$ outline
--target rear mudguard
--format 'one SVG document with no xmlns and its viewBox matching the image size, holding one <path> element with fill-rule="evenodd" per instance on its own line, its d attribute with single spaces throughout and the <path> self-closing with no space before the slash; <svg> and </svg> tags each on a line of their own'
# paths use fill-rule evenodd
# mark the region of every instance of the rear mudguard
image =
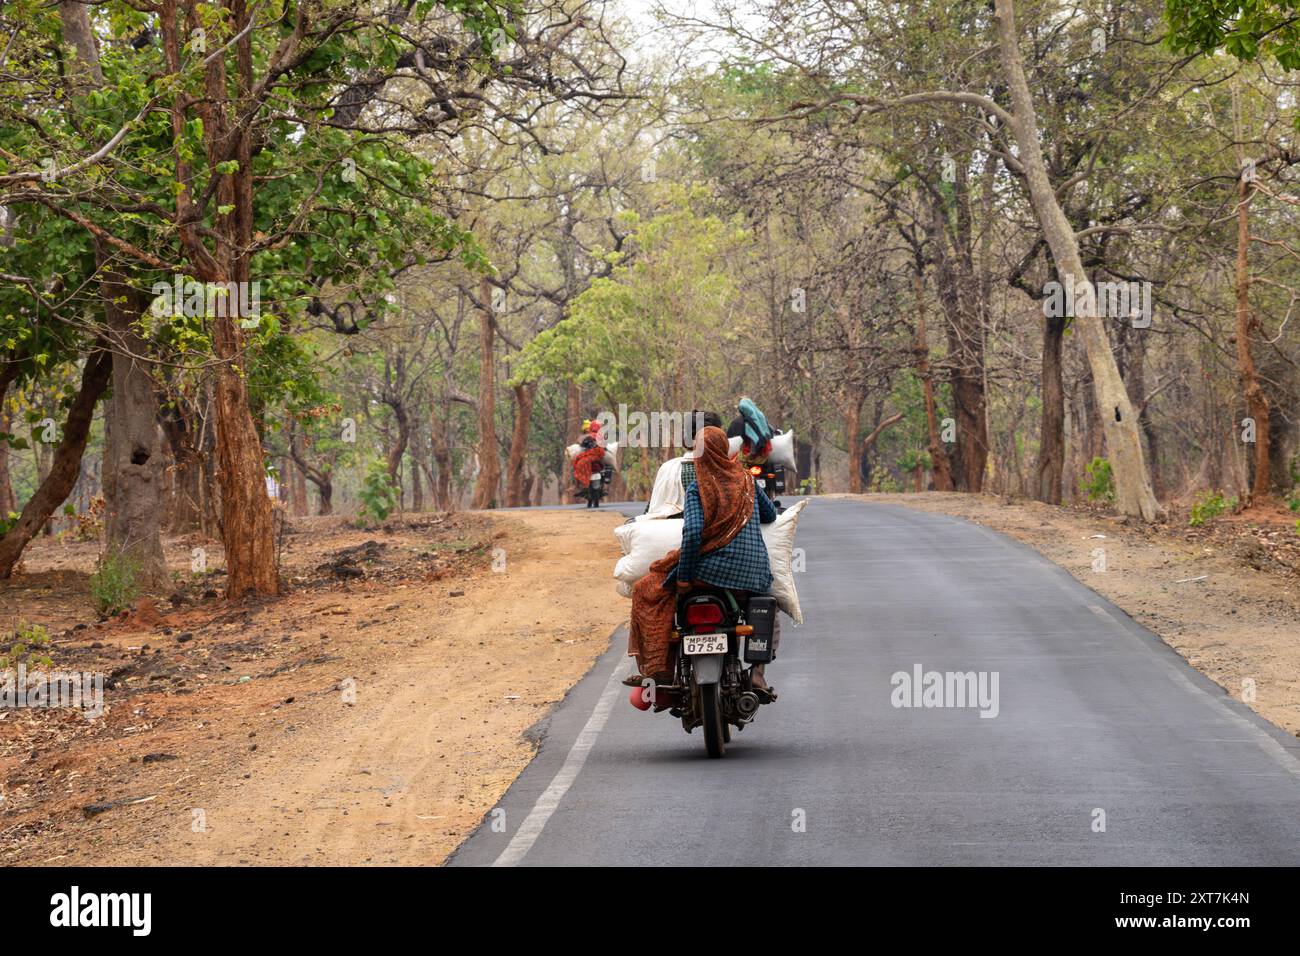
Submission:
<svg viewBox="0 0 1300 956">
<path fill-rule="evenodd" d="M 695 683 L 699 685 L 716 684 L 720 682 L 725 654 L 709 654 L 707 655 L 696 655 L 691 658 Z"/>
</svg>

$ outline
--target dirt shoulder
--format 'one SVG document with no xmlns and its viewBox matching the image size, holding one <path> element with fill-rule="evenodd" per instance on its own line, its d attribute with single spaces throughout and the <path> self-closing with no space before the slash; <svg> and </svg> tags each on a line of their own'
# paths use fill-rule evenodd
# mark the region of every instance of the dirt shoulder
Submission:
<svg viewBox="0 0 1300 956">
<path fill-rule="evenodd" d="M 1293 734 L 1300 735 L 1300 547 L 1300 538 L 1294 529 L 1295 516 L 1284 510 L 1224 516 L 1201 528 L 1188 528 L 1186 515 L 1174 515 L 1166 525 L 1140 526 L 1101 513 L 1055 507 L 1034 501 L 1002 499 L 994 496 L 929 492 L 917 494 L 836 495 L 952 515 L 1005 534 L 1031 546 L 1151 630 L 1205 674 L 1265 718 Z M 1094 570 L 1098 548 L 1104 551 L 1105 571 Z"/>
<path fill-rule="evenodd" d="M 0 586 L 4 620 L 41 622 L 55 638 L 50 653 L 56 669 L 104 672 L 106 713 L 95 721 L 67 709 L 0 709 L 0 865 L 193 864 L 438 864 L 476 826 L 534 754 L 530 730 L 588 669 L 626 613 L 625 602 L 611 600 L 609 569 L 618 555 L 613 512 L 536 512 L 414 516 L 379 530 L 359 531 L 339 519 L 301 519 L 286 540 L 284 568 L 293 590 L 273 603 L 229 605 L 214 596 L 219 580 L 198 580 L 152 610 L 110 623 L 92 624 L 87 584 L 94 546 L 42 542 L 28 558 L 26 574 Z M 193 540 L 167 542 L 172 567 L 188 571 Z M 220 565 L 220 549 L 208 542 L 210 562 Z"/>
</svg>

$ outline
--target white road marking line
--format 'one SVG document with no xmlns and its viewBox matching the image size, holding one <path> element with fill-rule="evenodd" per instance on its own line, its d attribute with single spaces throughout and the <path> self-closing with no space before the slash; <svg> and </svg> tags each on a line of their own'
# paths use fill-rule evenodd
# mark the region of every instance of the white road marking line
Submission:
<svg viewBox="0 0 1300 956">
<path fill-rule="evenodd" d="M 579 774 L 610 714 L 620 691 L 625 689 L 621 681 L 630 671 L 631 657 L 626 657 L 614 668 L 594 709 L 575 741 L 563 764 L 547 788 L 541 795 L 506 848 L 493 863 L 493 867 L 518 865 L 539 837 L 544 827 Z"/>
</svg>

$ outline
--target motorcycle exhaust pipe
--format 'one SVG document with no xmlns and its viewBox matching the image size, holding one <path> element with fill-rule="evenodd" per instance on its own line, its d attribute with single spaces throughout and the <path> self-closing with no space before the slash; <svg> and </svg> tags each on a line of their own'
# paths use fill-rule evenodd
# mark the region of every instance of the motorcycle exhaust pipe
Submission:
<svg viewBox="0 0 1300 956">
<path fill-rule="evenodd" d="M 752 692 L 744 692 L 737 698 L 735 706 L 738 714 L 742 719 L 747 720 L 751 719 L 758 709 L 760 705 L 760 701 L 756 694 Z"/>
</svg>

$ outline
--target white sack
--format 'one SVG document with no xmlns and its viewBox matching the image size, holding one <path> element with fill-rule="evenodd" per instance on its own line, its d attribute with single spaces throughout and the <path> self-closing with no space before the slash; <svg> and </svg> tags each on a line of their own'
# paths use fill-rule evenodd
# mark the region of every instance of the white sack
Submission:
<svg viewBox="0 0 1300 956">
<path fill-rule="evenodd" d="M 613 530 L 625 555 L 617 563 L 614 572 L 620 595 L 630 598 L 632 585 L 648 572 L 652 563 L 681 545 L 683 518 L 633 522 L 618 526 Z M 761 531 L 768 554 L 773 580 L 769 592 L 777 600 L 778 606 L 798 624 L 803 622 L 792 568 L 794 540 L 798 517 L 808 502 L 805 498 L 780 514 L 775 522 L 761 525 Z"/>
<path fill-rule="evenodd" d="M 655 520 L 630 522 L 618 526 L 613 530 L 625 555 L 616 565 L 614 576 L 619 580 L 633 584 L 648 572 L 651 563 L 681 545 L 684 520 L 680 518 L 667 518 Z"/>
<path fill-rule="evenodd" d="M 794 469 L 795 465 L 793 432 L 790 430 L 774 436 L 771 442 L 771 450 L 766 462 L 769 466 Z"/>
<path fill-rule="evenodd" d="M 617 466 L 617 454 L 619 447 L 619 442 L 612 442 L 605 448 L 604 463 L 616 468 Z M 565 447 L 566 458 L 570 461 L 574 460 L 583 450 L 582 446 L 578 442 Z"/>
</svg>

